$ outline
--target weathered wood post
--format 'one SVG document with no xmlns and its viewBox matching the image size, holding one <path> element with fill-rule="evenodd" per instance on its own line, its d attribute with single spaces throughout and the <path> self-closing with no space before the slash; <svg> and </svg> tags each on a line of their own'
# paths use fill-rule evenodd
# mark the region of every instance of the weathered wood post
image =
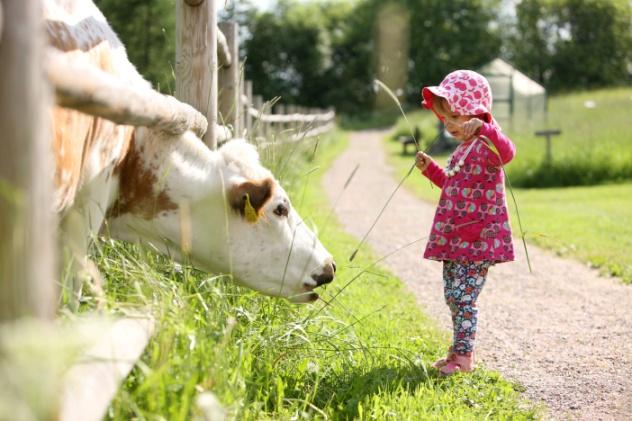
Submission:
<svg viewBox="0 0 632 421">
<path fill-rule="evenodd" d="M 253 95 L 252 100 L 253 106 L 259 115 L 256 117 L 258 120 L 254 122 L 253 126 L 254 130 L 253 137 L 255 139 L 261 136 L 265 136 L 264 127 L 264 122 L 259 119 L 263 111 L 263 100 L 262 96 L 258 95 Z"/>
<path fill-rule="evenodd" d="M 176 97 L 180 100 L 190 104 L 203 114 L 208 119 L 208 129 L 203 140 L 212 149 L 217 148 L 217 136 L 216 132 L 218 103 L 218 64 L 217 45 L 218 41 L 217 26 L 217 9 L 216 0 L 176 0 Z"/>
<path fill-rule="evenodd" d="M 245 79 L 240 65 L 238 88 L 238 94 L 239 112 L 237 116 L 238 125 L 240 129 L 236 136 L 237 137 L 244 137 L 244 130 L 246 125 L 245 120 L 245 115 L 244 113 L 247 109 L 247 105 L 245 99 Z"/>
<path fill-rule="evenodd" d="M 225 36 L 228 46 L 228 50 L 232 58 L 230 66 L 223 66 L 219 70 L 219 89 L 220 93 L 219 104 L 220 120 L 222 124 L 232 126 L 234 135 L 239 136 L 241 132 L 240 121 L 240 115 L 241 105 L 240 96 L 241 92 L 240 85 L 238 26 L 236 22 L 221 22 L 219 28 Z"/>
<path fill-rule="evenodd" d="M 276 123 L 275 129 L 275 133 L 276 137 L 280 137 L 285 135 L 281 133 L 286 129 L 287 124 L 281 121 Z M 280 103 L 273 107 L 274 109 L 274 113 L 279 115 L 280 116 L 285 116 L 287 113 L 287 108 L 285 104 L 280 104 Z"/>
<path fill-rule="evenodd" d="M 44 35 L 42 31 L 41 0 L 2 1 L 4 18 L 2 40 L 0 47 L 0 130 L 2 149 L 0 156 L 0 322 L 13 320 L 24 317 L 36 317 L 42 319 L 52 319 L 56 309 L 55 228 L 53 210 L 51 205 L 53 197 L 53 162 L 50 137 L 50 123 L 47 117 L 50 110 L 51 96 L 43 71 L 44 48 Z"/>
<path fill-rule="evenodd" d="M 297 133 L 298 133 L 298 128 L 299 122 L 295 120 L 291 120 L 288 124 L 287 126 L 290 131 L 289 134 L 290 137 Z M 297 106 L 291 104 L 287 106 L 286 111 L 288 116 L 293 117 L 297 114 Z"/>
<path fill-rule="evenodd" d="M 253 82 L 247 79 L 244 83 L 244 94 L 247 100 L 246 104 L 244 108 L 245 124 L 245 128 L 248 136 L 253 137 L 253 134 L 251 133 L 253 126 L 253 118 L 250 112 L 253 105 Z"/>
</svg>

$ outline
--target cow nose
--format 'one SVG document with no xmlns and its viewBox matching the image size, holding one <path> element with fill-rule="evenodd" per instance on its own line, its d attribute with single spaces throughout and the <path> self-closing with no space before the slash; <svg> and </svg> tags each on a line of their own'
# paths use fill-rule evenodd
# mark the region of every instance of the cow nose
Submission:
<svg viewBox="0 0 632 421">
<path fill-rule="evenodd" d="M 333 281 L 336 268 L 334 262 L 327 264 L 323 266 L 323 272 L 319 274 L 313 274 L 312 277 L 316 282 L 318 287 L 319 286 L 329 283 Z"/>
</svg>

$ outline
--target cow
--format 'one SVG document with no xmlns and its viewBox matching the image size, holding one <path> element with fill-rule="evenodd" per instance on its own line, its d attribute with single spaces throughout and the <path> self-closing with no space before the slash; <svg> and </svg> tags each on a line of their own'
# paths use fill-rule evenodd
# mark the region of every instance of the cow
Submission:
<svg viewBox="0 0 632 421">
<path fill-rule="evenodd" d="M 148 243 L 177 260 L 190 262 L 195 266 L 208 272 L 231 273 L 238 283 L 267 295 L 285 297 L 294 302 L 312 302 L 318 298 L 315 288 L 334 280 L 335 265 L 332 257 L 294 209 L 287 194 L 269 170 L 262 166 L 256 148 L 241 139 L 230 140 L 217 150 L 210 150 L 194 132 L 187 131 L 180 135 L 173 135 L 155 128 L 119 125 L 107 120 L 56 106 L 52 111 L 53 130 L 52 147 L 55 164 L 53 209 L 61 215 L 61 230 L 71 258 L 77 268 L 85 264 L 89 241 L 101 233 L 124 241 Z M 129 60 L 124 47 L 102 14 L 91 0 L 43 0 L 46 32 L 52 49 L 66 58 L 87 63 L 131 86 L 150 87 Z"/>
</svg>

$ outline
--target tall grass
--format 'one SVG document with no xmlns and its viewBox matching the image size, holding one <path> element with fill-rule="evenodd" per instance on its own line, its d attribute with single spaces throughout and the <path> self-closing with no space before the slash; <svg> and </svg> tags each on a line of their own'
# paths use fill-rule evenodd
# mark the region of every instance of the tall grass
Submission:
<svg viewBox="0 0 632 421">
<path fill-rule="evenodd" d="M 157 330 L 142 358 L 108 410 L 108 419 L 154 419 L 187 420 L 211 411 L 204 398 L 215 396 L 228 419 L 462 419 L 491 418 L 534 419 L 539 413 L 521 400 L 515 387 L 493 373 L 481 370 L 472 375 L 444 379 L 428 368 L 428 362 L 443 354 L 447 339 L 420 312 L 411 295 L 403 290 L 401 282 L 382 268 L 372 266 L 376 257 L 364 252 L 350 265 L 343 263 L 357 241 L 342 232 L 329 213 L 319 181 L 324 169 L 345 146 L 345 139 L 338 135 L 328 141 L 305 141 L 302 147 L 267 155 L 278 174 L 306 222 L 327 231 L 320 239 L 339 261 L 337 279 L 322 292 L 323 301 L 313 305 L 296 306 L 280 299 L 266 297 L 236 286 L 228 275 L 206 274 L 152 252 L 150 248 L 101 239 L 93 249 L 93 256 L 105 278 L 108 310 L 119 314 L 148 308 L 157 318 Z M 84 300 L 85 310 L 93 306 L 91 300 Z"/>
</svg>

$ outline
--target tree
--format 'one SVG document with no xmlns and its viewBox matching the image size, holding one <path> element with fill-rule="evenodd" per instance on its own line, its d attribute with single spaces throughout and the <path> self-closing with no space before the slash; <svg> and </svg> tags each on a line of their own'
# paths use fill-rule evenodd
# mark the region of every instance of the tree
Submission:
<svg viewBox="0 0 632 421">
<path fill-rule="evenodd" d="M 412 13 L 410 58 L 411 62 L 411 71 L 409 79 L 408 98 L 411 103 L 420 103 L 419 91 L 422 86 L 438 84 L 447 73 L 457 69 L 475 69 L 499 55 L 502 40 L 495 24 L 499 1 L 489 0 L 455 0 L 447 2 L 440 0 L 405 0 Z"/>
<path fill-rule="evenodd" d="M 119 36 L 126 47 L 130 61 L 138 68 L 139 72 L 153 84 L 155 88 L 165 93 L 173 93 L 175 89 L 174 69 L 175 53 L 175 0 L 95 0 L 96 5 L 104 14 L 115 31 Z"/>
<path fill-rule="evenodd" d="M 589 88 L 620 84 L 630 80 L 630 72 L 627 66 L 632 61 L 630 3 L 598 0 L 564 0 L 553 3 L 551 12 L 557 19 L 557 28 L 559 36 L 554 44 L 554 54 L 551 64 L 551 75 L 548 85 L 553 89 L 564 89 Z"/>
<path fill-rule="evenodd" d="M 629 67 L 632 62 L 631 4 L 621 0 L 524 0 L 517 6 L 517 20 L 514 33 L 509 42 L 510 59 L 518 68 L 550 89 L 559 90 L 590 88 L 630 83 L 630 71 Z"/>
<path fill-rule="evenodd" d="M 555 33 L 554 22 L 550 17 L 542 0 L 522 0 L 516 7 L 516 21 L 514 30 L 508 38 L 507 43 L 508 58 L 513 64 L 518 69 L 543 85 L 549 76 L 552 57 L 552 48 L 550 41 Z"/>
</svg>

